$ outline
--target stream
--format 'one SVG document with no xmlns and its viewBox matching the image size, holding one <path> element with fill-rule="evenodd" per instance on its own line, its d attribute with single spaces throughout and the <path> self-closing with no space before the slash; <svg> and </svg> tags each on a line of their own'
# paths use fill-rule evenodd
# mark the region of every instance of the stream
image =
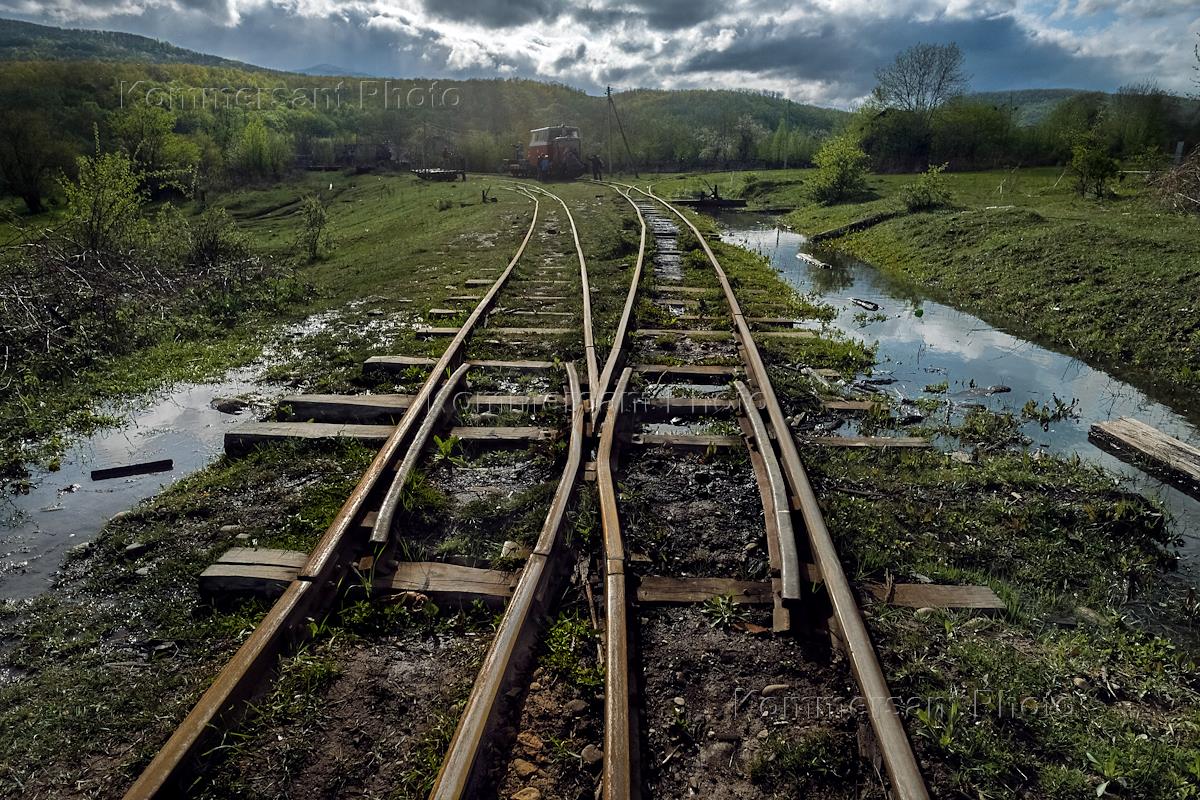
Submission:
<svg viewBox="0 0 1200 800">
<path fill-rule="evenodd" d="M 1200 502 L 1092 445 L 1087 438 L 1091 424 L 1124 416 L 1133 417 L 1183 441 L 1200 447 L 1200 408 L 1173 409 L 1110 374 L 1088 366 L 1077 359 L 998 330 L 981 319 L 937 302 L 917 287 L 893 279 L 873 267 L 844 254 L 813 245 L 802 235 L 778 225 L 773 218 L 744 212 L 716 213 L 725 240 L 765 255 L 788 283 L 804 294 L 813 294 L 838 310 L 831 327 L 877 346 L 877 365 L 872 376 L 896 379 L 878 389 L 897 398 L 921 396 L 927 385 L 949 382 L 948 399 L 961 403 L 980 403 L 994 410 L 1019 412 L 1028 399 L 1055 409 L 1055 396 L 1067 405 L 1074 401 L 1073 415 L 1050 423 L 1047 430 L 1034 421 L 1021 428 L 1036 447 L 1057 455 L 1075 455 L 1116 475 L 1124 487 L 1159 500 L 1171 516 L 1171 531 L 1182 538 L 1183 567 L 1194 574 L 1200 566 Z M 980 388 L 994 386 L 1010 387 L 1012 392 L 989 394 Z M 855 299 L 879 306 L 878 313 L 863 308 Z M 815 264 L 797 254 L 809 254 L 827 266 Z"/>
</svg>

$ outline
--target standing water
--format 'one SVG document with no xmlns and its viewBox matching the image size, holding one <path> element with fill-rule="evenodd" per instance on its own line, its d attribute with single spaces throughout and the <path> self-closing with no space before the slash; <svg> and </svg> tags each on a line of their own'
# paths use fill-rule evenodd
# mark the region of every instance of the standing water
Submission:
<svg viewBox="0 0 1200 800">
<path fill-rule="evenodd" d="M 867 264 L 840 253 L 813 246 L 806 237 L 777 225 L 772 219 L 746 213 L 719 213 L 725 240 L 762 253 L 791 285 L 803 294 L 815 294 L 838 311 L 832 326 L 848 335 L 878 344 L 876 375 L 896 379 L 882 389 L 899 398 L 919 397 L 927 385 L 949 382 L 949 399 L 983 404 L 992 409 L 1019 412 L 1027 400 L 1054 410 L 1056 399 L 1074 406 L 1072 415 L 1051 423 L 1047 431 L 1035 421 L 1023 429 L 1037 447 L 1058 455 L 1074 455 L 1117 474 L 1125 487 L 1158 499 L 1172 516 L 1172 531 L 1184 539 L 1182 551 L 1194 569 L 1200 559 L 1200 502 L 1102 451 L 1088 442 L 1088 431 L 1095 422 L 1131 416 L 1191 445 L 1200 445 L 1200 408 L 1171 409 L 1121 380 L 1073 358 L 1003 332 L 976 317 L 932 300 L 919 288 L 894 280 Z M 1008 387 L 1012 392 L 989 394 L 983 387 Z M 797 254 L 813 255 L 817 264 Z"/>
</svg>

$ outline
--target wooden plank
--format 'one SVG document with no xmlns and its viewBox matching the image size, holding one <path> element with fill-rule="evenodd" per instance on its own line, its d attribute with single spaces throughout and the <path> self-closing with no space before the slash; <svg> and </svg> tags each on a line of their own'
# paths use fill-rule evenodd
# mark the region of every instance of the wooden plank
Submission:
<svg viewBox="0 0 1200 800">
<path fill-rule="evenodd" d="M 478 335 L 485 336 L 489 334 L 504 336 L 559 336 L 577 332 L 576 328 L 556 327 L 487 327 L 478 331 Z"/>
<path fill-rule="evenodd" d="M 505 599 L 511 596 L 519 577 L 519 573 L 468 567 L 438 562 L 401 562 L 389 580 L 391 589 L 397 591 L 413 591 L 432 596 L 468 601 L 476 599 Z"/>
<path fill-rule="evenodd" d="M 456 317 L 461 315 L 466 312 L 460 309 L 438 308 L 432 308 L 427 311 L 427 316 L 432 317 Z"/>
<path fill-rule="evenodd" d="M 787 338 L 804 339 L 815 338 L 819 334 L 815 331 L 806 329 L 794 329 L 792 330 L 772 330 L 754 331 L 753 336 L 761 338 Z"/>
<path fill-rule="evenodd" d="M 390 356 L 375 356 L 368 358 L 364 365 L 364 371 L 402 372 L 413 366 L 432 366 L 436 363 L 434 359 L 420 357 L 388 355 Z M 517 371 L 537 371 L 553 369 L 556 365 L 550 361 L 522 360 L 472 360 L 467 363 L 473 367 L 492 369 L 505 369 Z"/>
<path fill-rule="evenodd" d="M 710 448 L 727 448 L 744 446 L 745 442 L 742 437 L 706 434 L 662 434 L 642 433 L 633 435 L 630 440 L 632 444 L 640 446 L 655 446 L 686 449 L 693 449 L 706 450 Z"/>
<path fill-rule="evenodd" d="M 631 366 L 634 372 L 645 375 L 656 382 L 669 381 L 673 379 L 695 383 L 712 384 L 719 384 L 726 383 L 740 373 L 740 368 L 735 366 L 705 365 L 677 365 L 639 364 Z"/>
<path fill-rule="evenodd" d="M 906 448 L 917 449 L 928 448 L 932 446 L 931 442 L 927 439 L 918 437 L 884 437 L 838 436 L 797 436 L 797 441 L 802 445 L 844 448 Z"/>
<path fill-rule="evenodd" d="M 879 404 L 874 401 L 842 400 L 823 400 L 822 405 L 825 410 L 832 412 L 855 413 L 869 413 L 879 408 Z"/>
<path fill-rule="evenodd" d="M 990 611 L 1000 611 L 1006 608 L 1005 604 L 989 586 L 921 584 L 892 584 L 890 594 L 887 586 L 878 584 L 869 584 L 866 589 L 877 599 L 890 605 L 915 608 L 975 609 Z"/>
<path fill-rule="evenodd" d="M 94 470 L 90 474 L 91 480 L 97 481 L 155 473 L 168 472 L 173 469 L 173 459 L 164 459 L 154 461 Z"/>
<path fill-rule="evenodd" d="M 464 282 L 465 287 L 490 287 L 496 282 L 491 279 L 469 279 Z"/>
<path fill-rule="evenodd" d="M 230 549 L 220 556 L 217 563 L 222 564 L 230 564 L 271 566 L 299 570 L 307 562 L 309 555 L 304 552 L 270 548 L 236 547 Z"/>
<path fill-rule="evenodd" d="M 709 293 L 719 291 L 716 287 L 712 288 L 696 287 L 678 285 L 662 284 L 654 287 L 653 291 L 657 294 L 689 294 L 696 295 Z"/>
<path fill-rule="evenodd" d="M 451 435 L 456 437 L 465 442 L 490 443 L 544 441 L 555 438 L 557 432 L 553 429 L 530 426 L 515 426 L 511 427 L 456 427 L 451 430 Z"/>
<path fill-rule="evenodd" d="M 282 440 L 298 440 L 315 441 L 342 438 L 351 438 L 368 445 L 378 446 L 388 439 L 395 428 L 389 425 L 363 425 L 328 423 L 252 422 L 239 425 L 226 432 L 224 440 L 226 453 L 232 455 L 243 454 L 259 445 Z M 554 438 L 555 430 L 528 426 L 511 427 L 455 427 L 449 433 L 465 442 L 490 443 L 541 441 Z"/>
<path fill-rule="evenodd" d="M 309 395 L 290 395 L 279 399 L 280 410 L 287 410 L 291 420 L 310 420 L 316 422 L 356 423 L 371 423 L 382 422 L 399 417 L 412 405 L 413 395 L 390 394 L 372 395 L 350 395 L 313 394 Z"/>
<path fill-rule="evenodd" d="M 219 562 L 206 568 L 199 577 L 199 591 L 206 596 L 251 594 L 273 596 L 282 594 L 297 578 L 301 567 L 285 567 L 256 564 L 231 564 Z"/>
<path fill-rule="evenodd" d="M 769 605 L 773 602 L 771 585 L 767 582 L 740 581 L 724 578 L 675 578 L 664 576 L 645 576 L 640 579 L 637 589 L 637 598 L 640 603 L 652 604 L 700 603 L 719 596 L 731 595 L 734 602 L 741 604 Z"/>
<path fill-rule="evenodd" d="M 706 415 L 727 412 L 737 411 L 739 407 L 738 401 L 729 398 L 700 396 L 702 397 L 663 397 L 639 398 L 633 402 L 633 412 L 654 416 L 675 415 Z"/>
<path fill-rule="evenodd" d="M 477 302 L 483 299 L 482 295 L 469 294 L 467 295 L 459 295 L 451 296 L 446 298 L 447 302 Z"/>
<path fill-rule="evenodd" d="M 640 329 L 632 334 L 641 338 L 653 338 L 661 336 L 669 336 L 699 339 L 730 339 L 733 335 L 732 331 L 726 330 L 700 330 L 678 329 Z"/>
<path fill-rule="evenodd" d="M 1093 425 L 1089 432 L 1089 440 L 1106 451 L 1147 471 L 1153 475 L 1169 482 L 1195 497 L 1200 498 L 1200 449 L 1164 433 L 1138 420 L 1130 418 L 1121 418 L 1114 421 L 1101 422 Z"/>
</svg>

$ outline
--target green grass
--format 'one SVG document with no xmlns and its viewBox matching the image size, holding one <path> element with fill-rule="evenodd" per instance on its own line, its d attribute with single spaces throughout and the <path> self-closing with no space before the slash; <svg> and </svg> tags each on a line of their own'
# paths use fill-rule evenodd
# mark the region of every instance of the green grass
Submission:
<svg viewBox="0 0 1200 800">
<path fill-rule="evenodd" d="M 972 313 L 1005 330 L 1075 356 L 1092 365 L 1107 370 L 1182 408 L 1200 388 L 1200 275 L 1194 265 L 1200 248 L 1200 229 L 1195 219 L 1166 212 L 1155 204 L 1136 175 L 1117 185 L 1114 197 L 1100 201 L 1078 197 L 1060 167 L 944 175 L 955 206 L 949 210 L 905 215 L 830 243 L 956 307 Z M 753 207 L 796 208 L 785 218 L 789 225 L 811 234 L 900 207 L 899 192 L 915 175 L 871 176 L 869 195 L 863 201 L 829 206 L 812 203 L 803 192 L 807 170 L 760 171 L 749 188 L 741 172 L 702 176 L 740 190 Z M 667 194 L 682 193 L 701 178 L 684 176 L 661 179 L 655 188 Z"/>
</svg>

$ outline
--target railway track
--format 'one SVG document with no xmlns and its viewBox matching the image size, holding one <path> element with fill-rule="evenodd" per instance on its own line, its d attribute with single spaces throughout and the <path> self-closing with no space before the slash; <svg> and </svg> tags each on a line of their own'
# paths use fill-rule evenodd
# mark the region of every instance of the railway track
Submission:
<svg viewBox="0 0 1200 800">
<path fill-rule="evenodd" d="M 305 640 L 309 625 L 365 584 L 378 596 L 503 604 L 503 613 L 489 630 L 439 637 L 440 646 L 415 658 L 392 646 L 380 655 L 445 688 L 422 708 L 400 693 L 391 700 L 445 718 L 438 702 L 453 706 L 456 719 L 428 797 L 575 797 L 594 769 L 608 799 L 754 791 L 743 775 L 751 758 L 764 763 L 788 736 L 856 724 L 851 711 L 766 725 L 759 711 L 764 699 L 784 691 L 816 698 L 861 694 L 893 797 L 917 800 L 928 795 L 753 336 L 801 335 L 779 320 L 747 320 L 716 256 L 687 218 L 649 192 L 617 185 L 639 220 L 639 247 L 610 351 L 598 354 L 592 327 L 592 288 L 576 222 L 566 201 L 541 187 L 516 186 L 532 206 L 532 219 L 518 250 L 496 277 L 474 279 L 429 318 L 452 321 L 422 328 L 422 335 L 448 341 L 440 358 L 380 356 L 366 366 L 382 370 L 429 369 L 418 393 L 402 400 L 375 460 L 276 603 L 125 796 L 129 798 L 173 797 L 185 793 L 210 748 L 268 685 L 277 661 Z M 424 526 L 413 512 L 415 490 L 450 460 L 447 493 L 495 499 L 495 489 L 527 498 L 541 525 L 511 572 L 466 563 L 448 542 L 464 521 L 445 518 Z M 603 684 L 565 695 L 549 669 L 548 641 L 577 622 L 601 632 L 590 676 L 603 675 Z M 812 649 L 815 639 L 784 635 L 826 618 L 857 686 Z M 345 424 L 348 398 L 299 399 L 306 418 Z M 568 535 L 592 497 L 599 510 L 601 540 L 591 548 Z M 386 791 L 401 770 L 386 761 L 373 776 L 346 775 L 354 790 Z M 710 263 L 702 273 L 679 258 L 679 230 L 695 235 Z M 396 735 L 387 757 L 394 763 L 413 758 L 415 735 Z M 500 467 L 468 455 L 497 445 L 511 448 Z M 595 739 L 564 761 L 550 750 Z M 595 492 L 580 479 L 595 476 Z"/>
</svg>

